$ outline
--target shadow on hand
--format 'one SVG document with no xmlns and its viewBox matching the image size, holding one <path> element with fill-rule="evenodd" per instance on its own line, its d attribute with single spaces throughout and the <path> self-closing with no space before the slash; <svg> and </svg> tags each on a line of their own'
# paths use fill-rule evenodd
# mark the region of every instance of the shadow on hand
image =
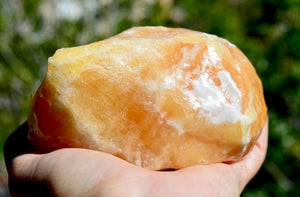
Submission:
<svg viewBox="0 0 300 197">
<path fill-rule="evenodd" d="M 13 167 L 12 163 L 13 159 L 23 154 L 30 153 L 37 153 L 36 149 L 30 144 L 27 137 L 28 133 L 28 124 L 29 123 L 25 122 L 11 134 L 7 140 L 4 146 L 4 153 L 6 165 L 9 176 L 9 189 L 12 196 L 52 196 L 51 191 L 47 183 L 41 183 L 43 182 L 37 183 L 31 182 L 27 180 L 19 180 L 13 176 Z"/>
<path fill-rule="evenodd" d="M 28 125 L 27 121 L 24 123 L 11 134 L 7 140 L 4 146 L 4 151 L 5 161 L 9 172 L 10 172 L 11 168 L 10 164 L 13 159 L 18 156 L 27 153 L 32 153 L 36 152 L 34 148 L 32 147 L 27 138 L 28 132 Z"/>
</svg>

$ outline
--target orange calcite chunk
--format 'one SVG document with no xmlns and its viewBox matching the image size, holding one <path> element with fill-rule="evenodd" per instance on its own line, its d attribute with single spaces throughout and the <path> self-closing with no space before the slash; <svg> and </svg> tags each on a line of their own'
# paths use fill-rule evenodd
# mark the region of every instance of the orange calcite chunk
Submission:
<svg viewBox="0 0 300 197">
<path fill-rule="evenodd" d="M 135 27 L 106 40 L 82 46 L 57 50 L 53 57 L 49 58 L 48 72 L 45 79 L 39 88 L 33 95 L 31 101 L 31 111 L 28 119 L 29 125 L 29 140 L 41 153 L 67 147 L 79 147 L 102 151 L 115 155 L 139 166 L 154 170 L 166 169 L 170 168 L 177 169 L 198 164 L 207 164 L 238 160 L 250 150 L 265 124 L 267 115 L 261 82 L 250 62 L 238 48 L 229 42 L 216 36 L 180 28 L 150 27 Z"/>
</svg>

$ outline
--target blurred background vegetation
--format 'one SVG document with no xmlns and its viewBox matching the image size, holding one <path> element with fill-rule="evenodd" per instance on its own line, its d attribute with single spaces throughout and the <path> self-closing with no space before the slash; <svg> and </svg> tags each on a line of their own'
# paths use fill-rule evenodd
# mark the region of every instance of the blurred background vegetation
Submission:
<svg viewBox="0 0 300 197">
<path fill-rule="evenodd" d="M 116 34 L 132 26 L 159 25 L 174 27 L 182 27 L 210 33 L 226 38 L 239 47 L 252 62 L 263 81 L 266 101 L 269 109 L 270 127 L 269 149 L 265 163 L 257 175 L 246 188 L 242 196 L 246 197 L 257 196 L 261 197 L 276 196 L 300 196 L 300 64 L 299 60 L 300 44 L 300 0 L 220 0 L 216 1 L 202 0 L 135 0 L 131 1 L 121 0 L 89 0 L 85 1 L 73 0 L 54 0 L 50 1 L 32 0 L 0 0 L 0 172 L 0 186 L 8 184 L 3 159 L 3 146 L 6 139 L 12 131 L 25 121 L 29 110 L 29 96 L 38 86 L 45 75 L 48 57 L 52 56 L 56 49 L 85 44 L 100 40 Z"/>
</svg>

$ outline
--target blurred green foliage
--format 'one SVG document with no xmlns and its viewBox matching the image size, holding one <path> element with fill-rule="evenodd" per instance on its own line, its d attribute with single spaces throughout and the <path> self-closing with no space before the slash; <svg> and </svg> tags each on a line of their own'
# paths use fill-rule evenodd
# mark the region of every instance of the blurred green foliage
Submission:
<svg viewBox="0 0 300 197">
<path fill-rule="evenodd" d="M 266 102 L 269 108 L 270 128 L 269 148 L 265 164 L 254 179 L 250 183 L 242 195 L 246 197 L 257 196 L 261 197 L 274 196 L 300 196 L 300 64 L 299 60 L 300 44 L 300 0 L 294 0 L 226 0 L 211 1 L 207 0 L 136 0 L 132 1 L 96 0 L 83 1 L 59 0 L 48 1 L 32 0 L 1 0 L 0 5 L 0 149 L 2 153 L 4 143 L 9 134 L 26 119 L 29 108 L 29 96 L 39 84 L 45 75 L 48 57 L 52 56 L 56 49 L 84 44 L 100 40 L 118 33 L 133 26 L 158 25 L 188 28 L 214 34 L 228 39 L 242 50 L 254 65 L 264 84 Z"/>
</svg>

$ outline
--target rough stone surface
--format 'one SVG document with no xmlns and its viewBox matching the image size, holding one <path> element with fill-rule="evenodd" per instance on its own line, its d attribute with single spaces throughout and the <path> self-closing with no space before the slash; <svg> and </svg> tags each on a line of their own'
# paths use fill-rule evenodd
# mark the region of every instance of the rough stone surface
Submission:
<svg viewBox="0 0 300 197">
<path fill-rule="evenodd" d="M 176 169 L 198 164 L 207 164 L 238 160 L 250 150 L 261 131 L 266 121 L 266 109 L 261 82 L 250 62 L 238 48 L 229 42 L 216 36 L 189 30 L 160 27 L 135 27 L 106 40 L 83 46 L 58 50 L 49 60 L 47 75 L 40 87 L 32 96 L 31 105 L 31 111 L 28 121 L 30 126 L 29 141 L 42 152 L 68 147 L 78 147 L 94 149 L 110 153 L 137 165 L 150 169 L 157 170 L 171 168 Z"/>
</svg>

